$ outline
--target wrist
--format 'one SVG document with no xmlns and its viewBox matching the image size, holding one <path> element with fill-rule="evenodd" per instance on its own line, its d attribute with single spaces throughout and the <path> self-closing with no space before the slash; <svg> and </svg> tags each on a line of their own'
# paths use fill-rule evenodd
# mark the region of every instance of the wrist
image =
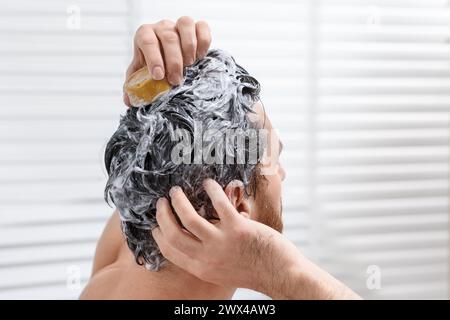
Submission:
<svg viewBox="0 0 450 320">
<path fill-rule="evenodd" d="M 300 254 L 296 258 L 292 260 L 292 263 L 274 273 L 269 285 L 264 293 L 274 299 L 305 300 L 310 300 L 315 299 L 319 300 L 334 299 L 360 299 L 360 297 L 349 288 L 331 275 Z"/>
<path fill-rule="evenodd" d="M 273 299 L 279 300 L 304 299 L 305 297 L 303 296 L 304 290 L 309 281 L 307 276 L 302 268 L 302 264 L 300 260 L 296 260 L 296 261 L 273 273 L 273 278 L 271 286 L 267 290 L 265 294 L 269 296 Z"/>
<path fill-rule="evenodd" d="M 258 265 L 254 272 L 255 278 L 253 282 L 255 285 L 253 289 L 258 291 L 274 299 L 294 299 L 297 289 L 302 287 L 298 283 L 303 281 L 303 267 L 305 259 L 295 246 L 280 234 L 272 234 L 266 239 L 268 244 L 262 252 Z"/>
</svg>

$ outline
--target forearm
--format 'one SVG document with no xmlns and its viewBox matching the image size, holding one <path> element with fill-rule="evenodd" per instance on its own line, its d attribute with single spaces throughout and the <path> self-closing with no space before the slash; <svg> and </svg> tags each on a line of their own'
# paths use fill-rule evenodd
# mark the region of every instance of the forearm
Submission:
<svg viewBox="0 0 450 320">
<path fill-rule="evenodd" d="M 356 293 L 325 271 L 309 261 L 303 261 L 300 265 L 293 267 L 284 274 L 280 275 L 281 279 L 278 281 L 282 286 L 275 289 L 270 296 L 274 299 L 318 299 L 316 300 L 335 299 L 341 300 L 350 299 L 361 299 Z"/>
<path fill-rule="evenodd" d="M 327 272 L 302 255 L 295 245 L 288 241 L 284 236 L 271 234 L 267 239 L 266 243 L 271 243 L 262 251 L 264 253 L 256 267 L 259 272 L 255 272 L 256 278 L 254 282 L 254 289 L 264 293 L 274 299 L 361 299 L 357 294 Z"/>
<path fill-rule="evenodd" d="M 305 300 L 335 300 L 362 299 L 357 294 L 334 277 L 305 258 L 302 261 L 282 272 L 276 272 L 272 274 L 274 278 L 269 282 L 273 284 L 264 293 L 274 299 Z"/>
</svg>

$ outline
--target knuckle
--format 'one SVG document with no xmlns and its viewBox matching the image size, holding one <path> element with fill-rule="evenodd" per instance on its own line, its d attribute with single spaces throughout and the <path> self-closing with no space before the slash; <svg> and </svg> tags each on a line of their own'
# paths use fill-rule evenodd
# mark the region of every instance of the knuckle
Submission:
<svg viewBox="0 0 450 320">
<path fill-rule="evenodd" d="M 166 29 L 164 28 L 170 28 L 174 27 L 174 22 L 168 19 L 164 19 L 162 20 L 161 20 L 157 23 L 159 27 Z"/>
<path fill-rule="evenodd" d="M 191 17 L 187 16 L 182 16 L 177 20 L 177 24 L 180 26 L 185 26 L 192 25 L 194 21 L 193 20 Z"/>
<path fill-rule="evenodd" d="M 153 29 L 150 27 L 144 27 L 143 29 L 139 29 L 136 33 L 136 42 L 140 45 L 146 45 L 153 44 L 157 44 L 157 40 L 153 33 Z M 138 28 L 142 28 L 142 25 L 141 27 Z"/>
<path fill-rule="evenodd" d="M 203 20 L 198 20 L 200 21 L 197 21 L 196 25 L 200 28 L 209 29 L 209 26 L 207 22 Z"/>
<path fill-rule="evenodd" d="M 138 36 L 137 39 L 137 43 L 140 45 L 155 45 L 157 44 L 157 40 L 154 36 L 154 35 L 147 32 L 148 33 L 143 33 Z"/>
<path fill-rule="evenodd" d="M 139 26 L 136 32 L 136 36 L 138 37 L 149 32 L 153 30 L 153 26 L 149 24 L 144 24 L 140 26 Z"/>
</svg>

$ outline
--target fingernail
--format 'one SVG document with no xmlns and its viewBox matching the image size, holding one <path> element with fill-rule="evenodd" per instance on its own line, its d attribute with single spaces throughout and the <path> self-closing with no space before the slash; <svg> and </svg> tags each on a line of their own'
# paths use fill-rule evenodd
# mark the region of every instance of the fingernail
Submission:
<svg viewBox="0 0 450 320">
<path fill-rule="evenodd" d="M 205 58 L 203 57 L 207 54 L 204 52 L 197 52 L 197 59 L 199 60 L 203 58 Z"/>
<path fill-rule="evenodd" d="M 205 187 L 209 180 L 210 180 L 212 179 L 208 178 L 204 180 L 203 181 L 203 186 Z"/>
<path fill-rule="evenodd" d="M 155 66 L 152 70 L 152 75 L 155 80 L 162 80 L 164 77 L 164 73 L 163 69 L 159 66 Z"/>
<path fill-rule="evenodd" d="M 189 66 L 193 64 L 195 62 L 193 58 L 192 57 L 188 57 L 190 58 L 185 59 L 187 67 L 188 66 Z"/>
<path fill-rule="evenodd" d="M 169 196 L 172 197 L 175 193 L 176 192 L 181 189 L 179 186 L 173 186 L 170 190 L 169 192 Z"/>
</svg>

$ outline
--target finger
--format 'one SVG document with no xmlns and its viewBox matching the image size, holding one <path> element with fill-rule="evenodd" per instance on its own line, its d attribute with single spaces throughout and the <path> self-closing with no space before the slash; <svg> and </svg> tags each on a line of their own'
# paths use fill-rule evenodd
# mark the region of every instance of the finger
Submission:
<svg viewBox="0 0 450 320">
<path fill-rule="evenodd" d="M 177 85 L 181 83 L 183 74 L 183 59 L 181 49 L 180 38 L 174 27 L 173 30 L 167 29 L 156 29 L 156 33 L 159 40 L 163 49 L 164 55 L 164 59 L 167 78 L 169 82 L 173 85 Z"/>
<path fill-rule="evenodd" d="M 198 21 L 196 24 L 197 49 L 197 59 L 201 59 L 202 58 L 206 55 L 208 50 L 211 43 L 211 34 L 209 26 L 205 21 Z"/>
<path fill-rule="evenodd" d="M 127 93 L 123 92 L 123 100 L 124 104 L 128 106 L 129 107 L 131 107 L 131 104 Z"/>
<path fill-rule="evenodd" d="M 185 66 L 191 65 L 195 62 L 197 47 L 196 29 L 194 21 L 189 17 L 184 16 L 178 19 L 176 26 L 179 35 L 181 43 L 183 60 Z"/>
<path fill-rule="evenodd" d="M 184 253 L 178 250 L 170 245 L 162 231 L 158 228 L 154 228 L 152 231 L 152 235 L 158 246 L 162 254 L 165 258 L 179 267 L 187 271 L 192 274 L 195 274 L 199 269 L 199 263 L 191 257 Z"/>
<path fill-rule="evenodd" d="M 133 61 L 132 61 L 127 69 L 125 77 L 125 82 L 127 81 L 131 74 L 137 70 L 141 67 L 140 64 L 139 60 L 140 60 L 139 56 L 143 56 L 142 55 L 139 50 L 135 47 L 135 51 Z M 123 94 L 123 100 L 125 104 L 129 107 L 131 107 L 131 103 L 128 94 L 127 94 L 124 89 Z"/>
<path fill-rule="evenodd" d="M 194 253 L 198 248 L 199 241 L 195 239 L 187 233 L 183 231 L 181 227 L 176 220 L 174 215 L 170 207 L 168 200 L 164 198 L 160 198 L 157 203 L 157 211 L 156 218 L 160 228 L 167 241 L 169 242 L 171 246 L 176 248 L 181 251 L 188 254 L 190 253 Z"/>
<path fill-rule="evenodd" d="M 150 73 L 154 79 L 159 80 L 163 79 L 165 74 L 164 63 L 161 53 L 161 50 L 158 38 L 155 33 L 153 27 L 145 25 L 140 27 L 136 34 L 136 45 L 144 57 L 147 66 Z"/>
<path fill-rule="evenodd" d="M 209 197 L 221 220 L 225 220 L 235 218 L 239 214 L 231 203 L 229 199 L 221 186 L 217 182 L 212 179 L 206 179 L 203 183 L 205 190 Z"/>
<path fill-rule="evenodd" d="M 133 59 L 126 71 L 126 74 L 125 79 L 128 80 L 128 79 L 131 75 L 133 73 L 145 65 L 145 59 L 141 51 L 135 42 L 134 46 L 133 51 Z"/>
<path fill-rule="evenodd" d="M 180 187 L 173 187 L 170 191 L 171 203 L 182 223 L 185 228 L 201 240 L 206 240 L 216 231 L 214 226 L 209 222 L 198 214 Z"/>
</svg>

